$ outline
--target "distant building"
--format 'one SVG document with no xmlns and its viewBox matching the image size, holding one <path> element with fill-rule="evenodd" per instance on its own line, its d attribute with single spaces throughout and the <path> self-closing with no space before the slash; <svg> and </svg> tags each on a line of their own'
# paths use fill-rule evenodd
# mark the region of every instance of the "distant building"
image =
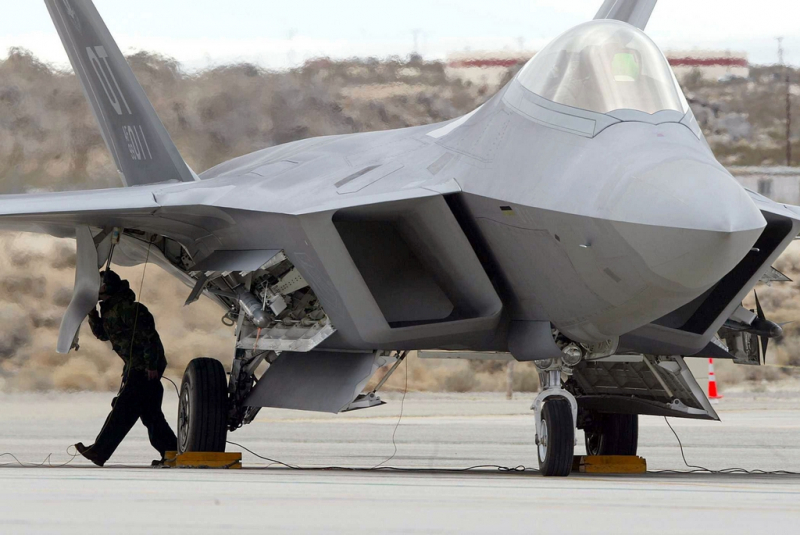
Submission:
<svg viewBox="0 0 800 535">
<path fill-rule="evenodd" d="M 704 80 L 713 81 L 722 80 L 726 78 L 749 78 L 750 70 L 748 56 L 746 52 L 704 50 L 692 50 L 690 51 L 668 51 L 666 55 L 678 79 L 682 82 L 685 77 L 694 72 L 698 72 Z"/>
<path fill-rule="evenodd" d="M 800 205 L 800 168 L 786 167 L 730 167 L 729 170 L 742 186 L 752 191 L 756 192 L 777 202 L 795 205 Z"/>
<path fill-rule="evenodd" d="M 522 66 L 535 55 L 535 52 L 527 51 L 477 51 L 456 53 L 448 56 L 445 72 L 447 77 L 451 79 L 457 79 L 477 87 L 493 91 L 498 89 L 510 70 Z"/>
<path fill-rule="evenodd" d="M 477 51 L 451 54 L 447 59 L 446 74 L 450 79 L 458 79 L 478 87 L 485 87 L 490 90 L 497 90 L 505 78 L 509 70 L 523 65 L 534 56 L 536 52 L 526 51 Z M 703 50 L 692 50 L 688 51 L 668 51 L 666 55 L 677 77 L 681 81 L 692 72 L 698 72 L 704 80 L 717 81 L 727 78 L 748 78 L 750 73 L 749 60 L 746 52 Z"/>
</svg>

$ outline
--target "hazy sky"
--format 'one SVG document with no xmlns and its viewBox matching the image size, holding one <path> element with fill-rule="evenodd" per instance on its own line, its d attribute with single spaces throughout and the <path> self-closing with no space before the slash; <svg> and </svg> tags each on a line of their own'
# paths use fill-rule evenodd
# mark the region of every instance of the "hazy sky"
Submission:
<svg viewBox="0 0 800 535">
<path fill-rule="evenodd" d="M 419 51 L 428 58 L 444 58 L 449 52 L 469 50 L 520 49 L 536 50 L 569 27 L 592 18 L 602 2 L 598 0 L 262 0 L 138 0 L 134 1 L 94 0 L 124 52 L 143 49 L 157 51 L 175 57 L 191 69 L 237 60 L 256 62 L 271 69 L 300 64 L 308 58 L 326 55 L 334 57 L 406 55 L 414 49 L 414 30 L 419 30 Z M 748 51 L 752 63 L 775 62 L 777 55 L 776 36 L 784 35 L 788 61 L 800 65 L 800 0 L 660 0 L 647 32 L 663 49 L 710 48 Z M 66 66 L 67 60 L 42 0 L 0 0 L 0 58 L 11 45 L 28 48 L 45 60 Z"/>
</svg>

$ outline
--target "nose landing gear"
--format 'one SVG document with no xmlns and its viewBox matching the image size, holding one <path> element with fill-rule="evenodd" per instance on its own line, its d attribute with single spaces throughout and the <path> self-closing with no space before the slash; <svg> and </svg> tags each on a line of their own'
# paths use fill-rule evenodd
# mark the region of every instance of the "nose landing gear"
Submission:
<svg viewBox="0 0 800 535">
<path fill-rule="evenodd" d="M 572 422 L 572 416 L 569 402 L 563 399 L 553 398 L 545 404 L 542 411 L 540 423 L 540 434 L 538 440 L 538 456 L 540 469 L 544 476 L 554 476 L 561 477 L 569 475 L 572 471 L 575 442 L 575 432 Z"/>
<path fill-rule="evenodd" d="M 552 369 L 540 374 L 542 380 L 543 390 L 537 397 L 533 405 L 536 421 L 536 441 L 540 471 L 547 477 L 564 477 L 569 475 L 572 470 L 575 445 L 575 432 L 577 421 L 578 406 L 575 397 L 569 392 L 562 388 L 561 381 L 561 371 L 557 369 Z"/>
</svg>

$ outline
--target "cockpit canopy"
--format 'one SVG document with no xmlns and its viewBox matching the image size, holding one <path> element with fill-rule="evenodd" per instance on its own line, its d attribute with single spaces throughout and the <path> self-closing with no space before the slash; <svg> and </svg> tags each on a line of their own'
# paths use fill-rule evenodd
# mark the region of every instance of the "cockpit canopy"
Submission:
<svg viewBox="0 0 800 535">
<path fill-rule="evenodd" d="M 631 25 L 614 20 L 597 20 L 576 27 L 562 35 L 535 56 L 523 69 L 518 76 L 520 83 L 535 94 L 557 103 L 585 110 L 604 113 L 625 109 L 642 111 L 651 114 L 665 110 L 672 110 L 687 113 L 689 106 L 667 60 L 654 42 L 643 32 Z"/>
</svg>

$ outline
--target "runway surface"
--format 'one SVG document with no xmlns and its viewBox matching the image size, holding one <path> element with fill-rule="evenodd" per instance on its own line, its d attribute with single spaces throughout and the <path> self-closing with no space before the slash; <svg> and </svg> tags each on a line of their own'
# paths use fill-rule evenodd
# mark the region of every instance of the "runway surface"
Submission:
<svg viewBox="0 0 800 535">
<path fill-rule="evenodd" d="M 0 533 L 238 533 L 530 533 L 545 529 L 565 533 L 749 533 L 781 529 L 792 533 L 800 519 L 800 476 L 679 474 L 650 473 L 644 476 L 578 477 L 546 480 L 534 472 L 502 473 L 490 469 L 461 473 L 450 472 L 300 471 L 277 468 L 245 452 L 245 471 L 210 471 L 160 470 L 145 468 L 154 455 L 140 424 L 105 469 L 94 468 L 77 458 L 65 468 L 23 468 L 7 456 L 0 460 L 9 464 L 0 469 Z M 408 395 L 405 414 L 396 434 L 397 453 L 388 466 L 427 469 L 455 469 L 477 465 L 536 466 L 529 394 L 510 402 L 497 395 Z M 731 468 L 800 471 L 800 394 L 729 395 L 718 407 L 723 423 L 672 420 L 690 463 L 714 469 Z M 398 396 L 390 396 L 390 405 L 369 411 L 333 416 L 265 410 L 254 424 L 228 437 L 263 455 L 299 466 L 370 468 L 393 455 L 392 437 L 401 405 Z M 110 394 L 50 395 L 0 395 L 0 452 L 13 452 L 22 462 L 42 462 L 50 452 L 53 466 L 68 461 L 65 446 L 81 440 L 90 444 L 109 408 Z M 675 438 L 661 417 L 641 419 L 640 450 L 651 470 L 686 470 Z M 176 400 L 173 392 L 164 404 L 169 415 L 175 415 Z"/>
</svg>

